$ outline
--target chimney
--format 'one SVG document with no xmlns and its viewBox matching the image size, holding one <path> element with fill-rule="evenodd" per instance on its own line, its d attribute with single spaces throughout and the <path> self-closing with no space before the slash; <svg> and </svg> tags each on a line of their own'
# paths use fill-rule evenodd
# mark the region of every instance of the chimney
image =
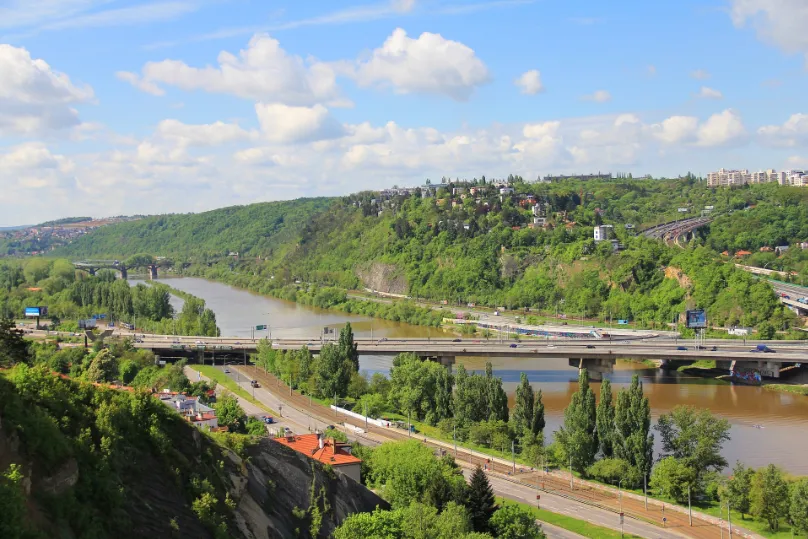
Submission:
<svg viewBox="0 0 808 539">
<path fill-rule="evenodd" d="M 324 445 L 323 439 L 323 435 L 322 434 L 318 434 L 318 443 L 319 449 L 323 449 Z"/>
</svg>

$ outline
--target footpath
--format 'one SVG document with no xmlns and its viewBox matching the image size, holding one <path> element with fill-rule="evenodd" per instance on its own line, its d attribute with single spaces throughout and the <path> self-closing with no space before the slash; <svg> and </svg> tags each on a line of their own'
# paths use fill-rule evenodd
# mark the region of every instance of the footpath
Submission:
<svg viewBox="0 0 808 539">
<path fill-rule="evenodd" d="M 563 471 L 544 472 L 517 464 L 515 473 L 511 461 L 464 448 L 451 443 L 419 435 L 415 436 L 394 427 L 366 426 L 364 421 L 334 411 L 290 389 L 274 376 L 256 367 L 236 367 L 246 376 L 257 380 L 278 399 L 309 416 L 366 430 L 362 437 L 378 443 L 415 439 L 443 453 L 452 453 L 459 465 L 483 466 L 491 477 L 496 477 L 517 486 L 526 487 L 543 494 L 549 494 L 582 504 L 594 509 L 611 512 L 615 521 L 619 523 L 619 514 L 623 513 L 625 522 L 634 521 L 651 525 L 655 530 L 654 534 L 631 532 L 646 537 L 668 537 L 672 535 L 697 539 L 720 539 L 729 535 L 729 522 L 696 511 L 692 511 L 692 525 L 686 508 L 661 502 L 648 498 L 647 505 L 643 496 L 575 478 L 570 482 L 570 474 Z M 737 527 L 732 523 L 732 536 L 750 539 L 764 539 L 761 535 Z M 619 530 L 619 526 L 607 526 Z"/>
</svg>

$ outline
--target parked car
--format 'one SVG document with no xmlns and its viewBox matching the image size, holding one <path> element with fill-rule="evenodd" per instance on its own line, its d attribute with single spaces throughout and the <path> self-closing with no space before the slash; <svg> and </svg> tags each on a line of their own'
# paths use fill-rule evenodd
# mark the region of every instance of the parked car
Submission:
<svg viewBox="0 0 808 539">
<path fill-rule="evenodd" d="M 776 351 L 763 344 L 759 344 L 754 348 L 750 350 L 750 352 L 767 353 L 775 353 Z"/>
</svg>

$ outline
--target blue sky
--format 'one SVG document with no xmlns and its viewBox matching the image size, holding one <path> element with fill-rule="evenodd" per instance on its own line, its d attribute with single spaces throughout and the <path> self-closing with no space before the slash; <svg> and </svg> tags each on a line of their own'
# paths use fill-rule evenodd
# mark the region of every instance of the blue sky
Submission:
<svg viewBox="0 0 808 539">
<path fill-rule="evenodd" d="M 426 178 L 522 175 L 533 180 L 539 174 L 608 171 L 663 176 L 725 168 L 808 168 L 808 119 L 805 95 L 808 58 L 808 4 L 803 0 L 681 0 L 674 2 L 563 0 L 403 0 L 308 2 L 263 0 L 0 0 L 0 186 L 0 227 L 65 216 L 198 211 L 226 205 L 419 184 Z"/>
</svg>

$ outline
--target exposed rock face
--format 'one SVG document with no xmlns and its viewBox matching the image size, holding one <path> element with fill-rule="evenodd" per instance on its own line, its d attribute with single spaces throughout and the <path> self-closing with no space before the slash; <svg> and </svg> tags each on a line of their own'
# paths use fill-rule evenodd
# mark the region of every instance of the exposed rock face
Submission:
<svg viewBox="0 0 808 539">
<path fill-rule="evenodd" d="M 243 537 L 259 539 L 297 537 L 313 537 L 325 539 L 331 536 L 334 529 L 349 515 L 358 512 L 371 511 L 378 506 L 389 508 L 387 503 L 365 487 L 349 478 L 289 448 L 265 438 L 249 450 L 250 456 L 246 464 L 248 481 L 245 495 L 240 499 L 236 512 L 236 523 Z M 322 518 L 317 526 L 317 514 Z"/>
<path fill-rule="evenodd" d="M 79 471 L 77 462 L 74 458 L 70 458 L 52 475 L 37 478 L 35 488 L 49 495 L 58 495 L 77 484 L 79 476 Z"/>
<path fill-rule="evenodd" d="M 400 269 L 394 265 L 375 262 L 366 267 L 361 269 L 357 267 L 356 271 L 357 275 L 362 281 L 366 288 L 377 291 L 386 293 L 404 295 L 408 293 L 408 285 L 407 280 Z"/>
</svg>

